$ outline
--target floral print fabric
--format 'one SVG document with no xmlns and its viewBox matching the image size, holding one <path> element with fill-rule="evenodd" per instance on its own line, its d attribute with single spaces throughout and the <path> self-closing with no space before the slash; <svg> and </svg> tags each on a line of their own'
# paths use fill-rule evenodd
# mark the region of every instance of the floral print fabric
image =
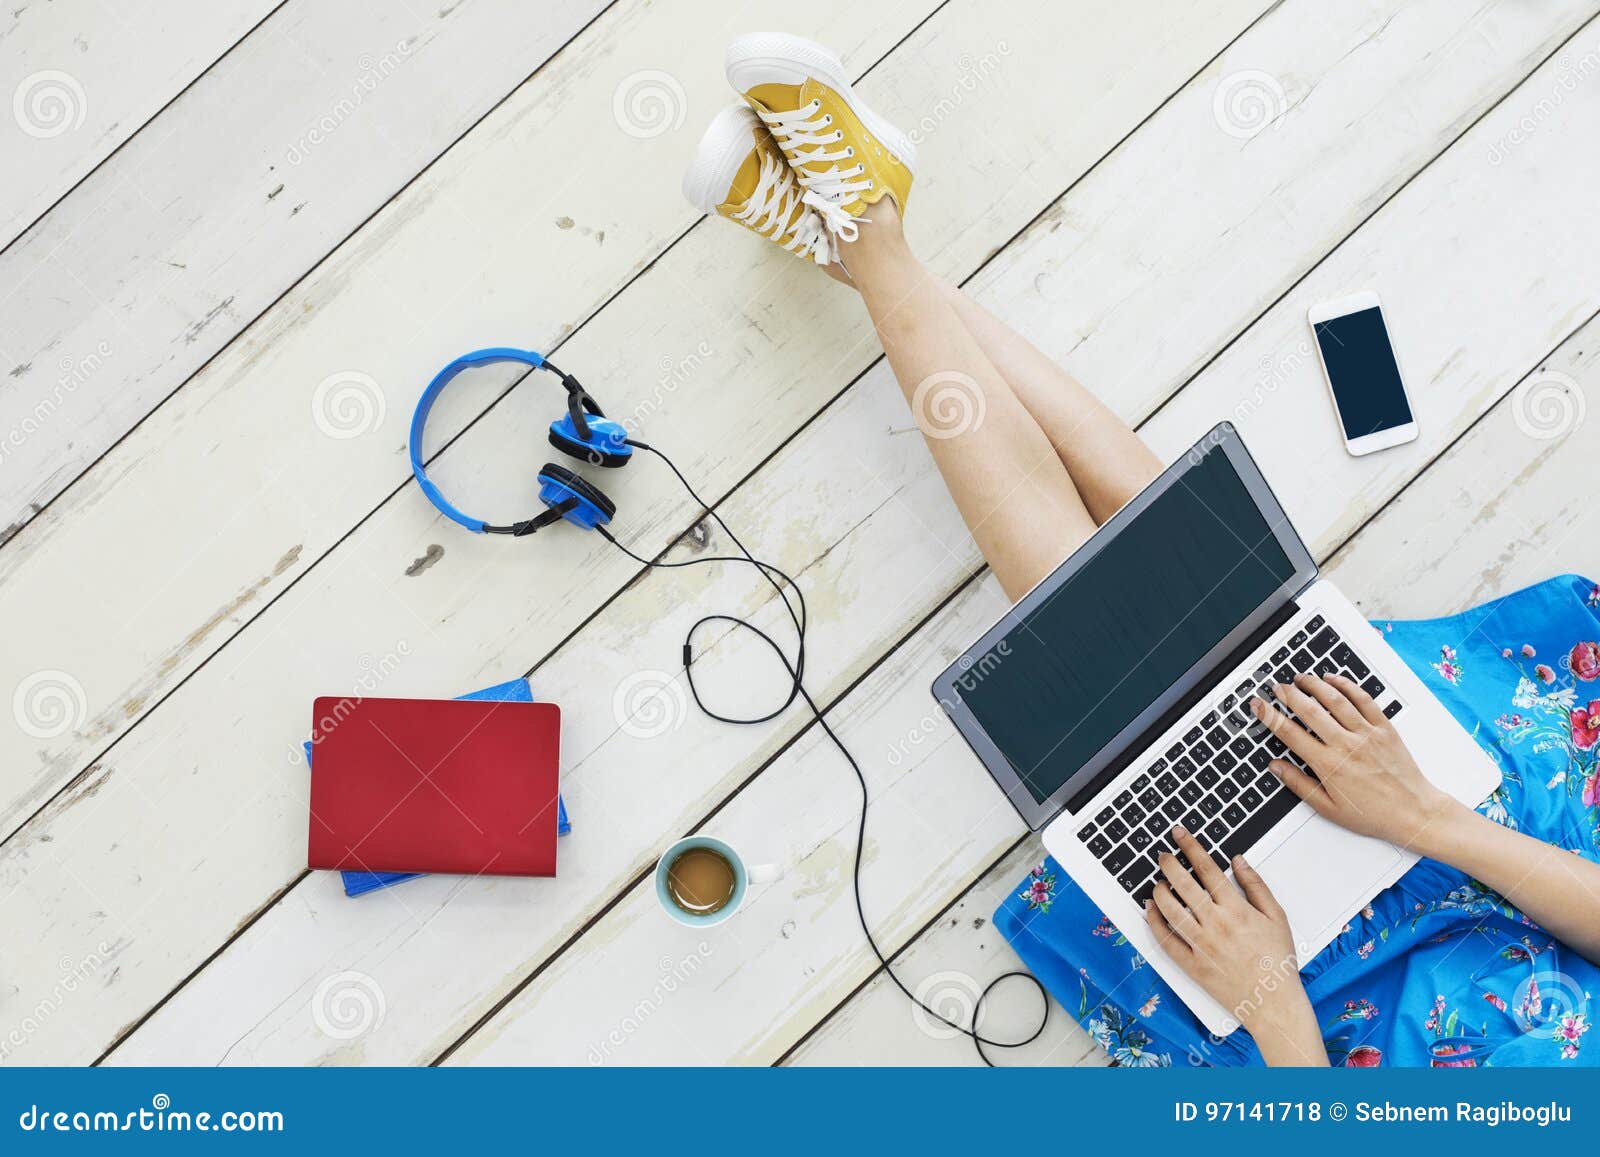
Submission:
<svg viewBox="0 0 1600 1157">
<path fill-rule="evenodd" d="M 1302 972 L 1332 1063 L 1351 1066 L 1600 1065 L 1600 1035 L 1592 1036 L 1600 968 L 1553 939 L 1505 899 L 1445 864 L 1425 859 L 1365 908 Z M 1446 619 L 1372 624 L 1500 767 L 1503 782 L 1479 808 L 1492 819 L 1593 861 L 1600 861 L 1600 585 L 1568 574 Z M 1035 975 L 1118 1064 L 1136 1067 L 1178 1064 L 1259 1065 L 1260 1056 L 1245 1031 L 1213 1038 L 1052 859 L 1044 859 L 995 913 L 996 924 Z"/>
</svg>

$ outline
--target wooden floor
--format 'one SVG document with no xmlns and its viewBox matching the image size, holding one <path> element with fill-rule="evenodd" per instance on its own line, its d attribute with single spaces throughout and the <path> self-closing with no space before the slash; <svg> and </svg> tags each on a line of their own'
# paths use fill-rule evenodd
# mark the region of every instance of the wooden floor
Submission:
<svg viewBox="0 0 1600 1157">
<path fill-rule="evenodd" d="M 849 891 L 858 794 L 848 769 L 801 709 L 754 729 L 712 724 L 686 702 L 678 649 L 685 627 L 706 610 L 733 609 L 779 626 L 768 588 L 721 567 L 648 575 L 596 537 L 555 530 L 525 544 L 470 536 L 437 515 L 410 480 L 404 447 L 412 404 L 434 369 L 475 345 L 520 344 L 547 350 L 672 454 L 756 552 L 801 576 L 814 617 L 808 684 L 864 765 L 874 796 L 864 886 L 869 915 L 911 986 L 956 1014 L 1015 959 L 988 918 L 1040 850 L 928 697 L 929 680 L 1004 604 L 942 486 L 853 295 L 722 221 L 701 219 L 677 191 L 686 156 L 727 92 L 720 54 L 735 33 L 780 27 L 835 46 L 871 102 L 917 137 L 922 165 L 908 224 L 917 250 L 1094 388 L 1168 458 L 1221 418 L 1238 424 L 1303 535 L 1342 587 L 1375 617 L 1441 614 L 1561 571 L 1600 572 L 1595 503 L 1600 365 L 1600 0 L 1190 0 L 767 2 L 465 0 L 441 6 L 214 0 L 32 2 L 0 14 L 0 74 L 14 111 L 0 128 L 0 687 L 15 717 L 0 728 L 0 1058 L 15 1064 L 976 1063 L 969 1044 L 913 1015 L 862 942 Z M 563 786 L 573 823 L 555 881 L 431 877 L 352 901 L 332 874 L 304 870 L 307 772 L 299 753 L 313 693 L 450 696 L 521 675 L 565 709 Z M 1356 460 L 1339 444 L 1303 319 L 1308 304 L 1369 287 L 1385 296 L 1420 414 L 1419 442 Z M 432 419 L 436 478 L 494 516 L 524 516 L 555 396 L 504 367 L 463 381 Z M 660 917 L 648 877 L 661 848 L 702 829 L 784 869 L 731 924 L 695 933 Z M 608 481 L 621 538 L 650 556 L 691 530 L 697 513 L 663 470 L 643 463 Z M 780 682 L 762 645 L 735 634 L 702 659 L 708 683 L 770 699 Z M 1011 1063 L 1102 1063 L 1093 1043 L 1057 1008 L 1043 1037 Z M 985 1025 L 1003 1037 L 1037 1015 L 1031 994 L 999 998 Z M 721 532 L 701 525 L 673 554 L 721 550 Z"/>
</svg>

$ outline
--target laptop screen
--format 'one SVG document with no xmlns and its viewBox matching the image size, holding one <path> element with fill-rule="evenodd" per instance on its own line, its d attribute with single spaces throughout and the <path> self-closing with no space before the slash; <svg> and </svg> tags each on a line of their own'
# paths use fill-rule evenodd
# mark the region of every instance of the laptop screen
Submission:
<svg viewBox="0 0 1600 1157">
<path fill-rule="evenodd" d="M 1211 650 L 1279 591 L 1297 571 L 1227 454 L 1215 446 L 1095 549 L 1094 555 L 1035 606 L 1030 599 L 1002 638 L 972 664 L 956 692 L 989 738 L 1012 765 L 1035 800 L 1043 803 Z"/>
</svg>

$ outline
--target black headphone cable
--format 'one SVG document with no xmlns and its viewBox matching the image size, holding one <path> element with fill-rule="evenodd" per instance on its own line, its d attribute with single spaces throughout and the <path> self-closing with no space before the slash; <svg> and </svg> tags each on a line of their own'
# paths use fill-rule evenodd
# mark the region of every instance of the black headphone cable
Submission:
<svg viewBox="0 0 1600 1157">
<path fill-rule="evenodd" d="M 1040 980 L 1021 968 L 1000 974 L 981 990 L 972 1008 L 972 1028 L 957 1023 L 922 1000 L 900 979 L 876 941 L 866 919 L 861 892 L 861 874 L 869 799 L 868 785 L 859 763 L 831 726 L 803 682 L 806 655 L 807 613 L 804 596 L 795 580 L 778 567 L 755 558 L 718 512 L 702 499 L 671 459 L 654 446 L 629 438 L 628 445 L 657 456 L 668 466 L 697 506 L 720 527 L 741 554 L 712 556 L 669 562 L 646 559 L 618 541 L 602 523 L 594 528 L 611 544 L 647 569 L 670 569 L 724 562 L 749 564 L 757 568 L 778 593 L 796 630 L 797 648 L 793 662 L 772 636 L 747 619 L 725 614 L 704 615 L 689 628 L 683 643 L 683 661 L 690 693 L 700 711 L 716 721 L 738 725 L 761 724 L 779 716 L 798 699 L 803 700 L 826 736 L 844 757 L 857 779 L 861 795 L 852 877 L 855 910 L 865 939 L 886 975 L 909 1001 L 947 1026 L 969 1037 L 984 1065 L 995 1066 L 983 1048 L 1020 1048 L 1040 1038 L 1049 1022 L 1049 997 Z M 781 704 L 771 711 L 755 717 L 728 716 L 712 710 L 703 700 L 693 678 L 693 637 L 702 626 L 720 621 L 756 634 L 777 656 L 790 677 L 790 690 Z M 1010 978 L 1024 978 L 1038 990 L 1044 1007 L 1034 1032 L 1020 1041 L 994 1041 L 976 1031 L 981 1011 L 992 990 Z M 794 592 L 795 602 L 791 602 L 786 586 Z"/>
</svg>

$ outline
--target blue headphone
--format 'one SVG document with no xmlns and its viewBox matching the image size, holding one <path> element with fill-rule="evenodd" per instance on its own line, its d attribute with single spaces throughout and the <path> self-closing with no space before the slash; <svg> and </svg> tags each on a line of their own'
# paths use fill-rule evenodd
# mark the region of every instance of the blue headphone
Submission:
<svg viewBox="0 0 1600 1157">
<path fill-rule="evenodd" d="M 410 427 L 409 446 L 411 469 L 423 493 L 442 514 L 473 532 L 524 536 L 561 520 L 587 530 L 610 522 L 616 511 L 615 503 L 597 487 L 573 471 L 549 462 L 538 471 L 538 499 L 546 508 L 536 517 L 507 525 L 493 525 L 469 515 L 452 505 L 427 476 L 422 457 L 423 435 L 432 406 L 449 382 L 465 369 L 504 362 L 519 363 L 556 374 L 567 392 L 567 413 L 550 424 L 548 439 L 553 448 L 593 466 L 618 469 L 630 462 L 634 447 L 622 425 L 605 417 L 598 404 L 574 377 L 562 371 L 536 351 L 505 347 L 492 347 L 472 351 L 453 360 L 436 374 L 419 399 Z"/>
</svg>

